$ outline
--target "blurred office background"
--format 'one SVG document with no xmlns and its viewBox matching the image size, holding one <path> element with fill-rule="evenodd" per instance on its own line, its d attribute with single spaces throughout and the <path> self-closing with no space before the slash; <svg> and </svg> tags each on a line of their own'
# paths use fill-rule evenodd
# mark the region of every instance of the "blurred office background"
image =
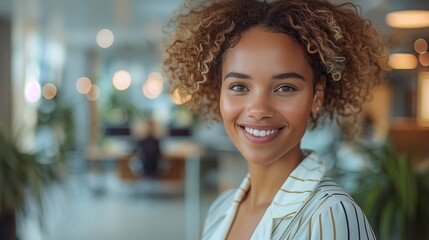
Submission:
<svg viewBox="0 0 429 240">
<path fill-rule="evenodd" d="M 208 206 L 220 192 L 238 185 L 246 172 L 245 162 L 235 149 L 220 124 L 206 124 L 188 112 L 184 104 L 190 97 L 171 94 L 161 69 L 162 43 L 166 36 L 163 29 L 176 8 L 180 6 L 180 0 L 0 0 L 0 117 L 2 128 L 0 151 L 0 196 L 0 230 L 15 228 L 10 222 L 16 220 L 16 232 L 20 240 L 42 240 L 188 239 L 198 238 Z M 425 0 L 402 1 L 398 0 L 354 0 L 361 6 L 360 10 L 388 39 L 390 46 L 385 53 L 391 57 L 379 60 L 386 70 L 386 83 L 374 89 L 372 100 L 366 105 L 358 123 L 361 127 L 358 140 L 351 143 L 341 136 L 341 130 L 333 122 L 306 134 L 302 147 L 318 150 L 325 156 L 333 176 L 353 195 L 366 212 L 380 239 L 429 239 L 426 228 L 429 220 L 428 200 L 429 138 L 429 2 Z M 136 150 L 138 141 L 146 137 L 150 131 L 159 142 L 161 153 L 157 176 L 147 175 Z M 401 10 L 419 10 L 402 19 L 389 13 Z M 5 132 L 12 134 L 15 140 L 8 142 Z M 418 14 L 422 14 L 420 23 L 413 21 Z"/>
</svg>

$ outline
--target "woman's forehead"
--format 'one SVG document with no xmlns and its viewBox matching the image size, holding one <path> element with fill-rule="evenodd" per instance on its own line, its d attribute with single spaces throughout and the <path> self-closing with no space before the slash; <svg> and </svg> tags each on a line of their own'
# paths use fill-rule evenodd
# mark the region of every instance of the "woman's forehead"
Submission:
<svg viewBox="0 0 429 240">
<path fill-rule="evenodd" d="M 223 59 L 222 68 L 223 75 L 227 71 L 249 72 L 256 71 L 268 70 L 275 74 L 283 73 L 285 71 L 291 71 L 303 73 L 308 72 L 312 73 L 312 69 L 302 48 L 292 37 L 286 34 L 273 32 L 262 28 L 256 27 L 243 32 L 238 42 L 226 52 Z"/>
</svg>

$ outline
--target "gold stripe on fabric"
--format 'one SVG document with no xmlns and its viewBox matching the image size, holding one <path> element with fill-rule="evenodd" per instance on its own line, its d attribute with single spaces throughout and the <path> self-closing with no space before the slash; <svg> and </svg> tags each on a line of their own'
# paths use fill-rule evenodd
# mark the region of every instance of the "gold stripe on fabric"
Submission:
<svg viewBox="0 0 429 240">
<path fill-rule="evenodd" d="M 283 220 L 282 218 L 276 225 L 273 229 L 272 231 L 272 235 L 280 225 Z"/>
<path fill-rule="evenodd" d="M 319 222 L 320 236 L 320 240 L 323 240 L 323 232 L 322 223 L 321 214 L 319 214 Z"/>
<path fill-rule="evenodd" d="M 305 204 L 301 207 L 296 216 L 298 216 L 301 212 L 311 201 L 320 190 L 319 188 L 318 190 L 313 193 L 307 200 Z M 289 224 L 288 228 L 290 226 Z M 292 221 L 291 224 L 293 221 L 292 219 Z"/>
<path fill-rule="evenodd" d="M 290 213 L 289 213 L 281 217 L 280 217 L 276 219 L 282 218 L 286 218 L 290 216 L 291 215 L 295 214 L 296 212 L 295 211 Z"/>
<path fill-rule="evenodd" d="M 284 189 L 279 189 L 282 191 L 288 193 L 300 194 L 307 193 L 312 193 L 313 191 L 314 190 L 299 191 L 292 191 Z"/>
<path fill-rule="evenodd" d="M 301 224 L 303 216 L 302 215 L 298 222 L 298 227 L 297 225 L 295 235 L 298 233 L 299 229 L 301 226 Z M 288 239 L 289 238 L 291 234 L 290 232 Z M 283 234 L 284 235 L 286 232 L 283 233 Z"/>
<path fill-rule="evenodd" d="M 311 217 L 309 220 L 309 227 L 308 228 L 309 232 L 308 235 L 309 233 L 309 238 L 307 239 L 312 240 L 311 229 Z"/>
<path fill-rule="evenodd" d="M 313 212 L 311 216 L 312 219 L 315 213 L 321 206 L 321 205 L 327 201 L 327 199 L 331 197 L 330 195 L 326 195 L 323 199 L 323 202 L 322 200 Z"/>
<path fill-rule="evenodd" d="M 311 179 L 304 179 L 293 176 L 290 175 L 289 177 L 293 179 L 298 180 L 304 182 L 308 181 L 315 182 L 319 182 L 319 180 Z"/>
<path fill-rule="evenodd" d="M 330 212 L 333 228 L 334 240 L 336 240 L 336 229 L 335 222 L 332 210 L 332 207 L 330 207 Z"/>
<path fill-rule="evenodd" d="M 298 223 L 298 228 L 299 230 L 299 228 L 301 225 L 302 220 L 303 216 L 302 215 Z M 298 233 L 298 229 L 297 231 Z"/>
<path fill-rule="evenodd" d="M 284 236 L 294 222 L 295 218 L 298 217 L 301 212 L 311 201 L 317 194 L 320 190 L 319 188 L 318 190 L 317 190 L 308 198 L 307 202 L 303 205 L 295 216 L 294 219 L 292 219 L 288 226 L 287 226 L 285 230 L 281 236 L 281 238 Z M 298 232 L 299 227 L 299 225 L 297 230 Z M 301 218 L 302 220 L 302 215 Z"/>
<path fill-rule="evenodd" d="M 298 223 L 298 225 L 296 231 L 294 235 L 296 235 L 298 232 L 300 228 L 303 216 L 302 215 Z M 284 233 L 283 234 L 284 236 Z M 289 235 L 290 237 L 290 234 Z"/>
</svg>

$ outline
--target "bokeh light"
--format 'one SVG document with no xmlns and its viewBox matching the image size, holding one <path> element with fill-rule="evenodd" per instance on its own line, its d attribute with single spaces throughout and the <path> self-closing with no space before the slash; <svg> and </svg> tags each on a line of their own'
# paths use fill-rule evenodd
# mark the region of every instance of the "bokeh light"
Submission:
<svg viewBox="0 0 429 240">
<path fill-rule="evenodd" d="M 25 97 L 28 102 L 33 103 L 37 102 L 41 97 L 41 87 L 38 81 L 31 81 L 27 83 L 25 87 Z"/>
<path fill-rule="evenodd" d="M 414 69 L 417 67 L 418 63 L 416 56 L 412 55 L 414 54 L 399 53 L 395 53 L 390 55 L 388 61 L 388 65 L 392 67 L 394 69 L 399 69 L 403 70 L 410 69 Z"/>
<path fill-rule="evenodd" d="M 149 83 L 155 86 L 156 84 L 157 91 L 158 89 L 161 93 L 163 90 L 163 78 L 161 74 L 157 72 L 151 72 L 153 73 L 149 74 L 147 81 L 147 83 Z"/>
<path fill-rule="evenodd" d="M 132 80 L 130 73 L 124 70 L 119 70 L 113 75 L 112 82 L 115 88 L 122 91 L 127 89 L 130 87 Z"/>
<path fill-rule="evenodd" d="M 48 99 L 53 99 L 57 94 L 57 88 L 54 84 L 50 83 L 48 83 L 43 86 L 43 94 L 44 98 L 50 100 Z"/>
<path fill-rule="evenodd" d="M 388 25 L 395 28 L 422 28 L 429 27 L 429 20 L 428 22 L 429 15 L 429 11 L 421 10 L 408 10 L 404 11 L 401 11 L 391 12 L 386 15 L 385 20 Z"/>
<path fill-rule="evenodd" d="M 91 80 L 88 78 L 86 77 L 82 77 L 78 79 L 76 83 L 76 88 L 78 92 L 82 94 L 86 94 L 90 92 L 92 85 Z"/>
<path fill-rule="evenodd" d="M 148 77 L 147 81 L 143 84 L 142 89 L 143 93 L 146 97 L 150 99 L 154 99 L 156 98 L 162 93 L 163 89 L 163 79 L 161 74 L 157 72 L 152 72 Z"/>
<path fill-rule="evenodd" d="M 421 54 L 427 51 L 428 47 L 428 45 L 425 39 L 419 38 L 421 39 L 417 39 L 414 43 L 414 48 L 417 53 Z"/>
<path fill-rule="evenodd" d="M 153 83 L 147 82 L 144 84 L 143 85 L 142 89 L 144 96 L 145 96 L 150 99 L 154 99 L 158 97 L 161 94 L 162 90 L 158 85 Z"/>
<path fill-rule="evenodd" d="M 171 96 L 171 99 L 173 103 L 177 105 L 181 105 L 191 100 L 192 96 L 183 92 L 184 91 L 180 91 L 179 88 L 176 88 L 173 92 Z"/>
<path fill-rule="evenodd" d="M 419 55 L 419 60 L 420 64 L 426 67 L 428 67 L 429 65 L 429 52 L 425 52 Z"/>
<path fill-rule="evenodd" d="M 112 31 L 108 29 L 103 29 L 99 31 L 96 37 L 96 41 L 99 47 L 103 48 L 107 48 L 111 46 L 113 44 L 114 40 L 114 35 Z"/>
<path fill-rule="evenodd" d="M 101 91 L 99 87 L 95 84 L 92 84 L 91 90 L 90 90 L 88 94 L 86 94 L 88 100 L 93 101 L 97 101 L 100 97 Z"/>
</svg>

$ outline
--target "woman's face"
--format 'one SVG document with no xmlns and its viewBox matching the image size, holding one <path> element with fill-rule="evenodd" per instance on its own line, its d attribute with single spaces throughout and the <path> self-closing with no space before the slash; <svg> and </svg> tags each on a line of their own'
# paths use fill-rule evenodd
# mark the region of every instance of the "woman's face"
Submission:
<svg viewBox="0 0 429 240">
<path fill-rule="evenodd" d="M 322 91 L 313 92 L 313 71 L 307 60 L 301 47 L 288 35 L 281 33 L 274 33 L 261 28 L 252 28 L 242 34 L 240 39 L 236 45 L 225 52 L 222 65 L 222 81 L 220 99 L 220 112 L 227 132 L 232 141 L 250 164 L 267 165 L 280 160 L 286 161 L 291 157 L 296 157 L 301 155 L 300 142 L 302 137 L 306 131 L 309 115 L 321 106 L 323 95 Z"/>
</svg>

